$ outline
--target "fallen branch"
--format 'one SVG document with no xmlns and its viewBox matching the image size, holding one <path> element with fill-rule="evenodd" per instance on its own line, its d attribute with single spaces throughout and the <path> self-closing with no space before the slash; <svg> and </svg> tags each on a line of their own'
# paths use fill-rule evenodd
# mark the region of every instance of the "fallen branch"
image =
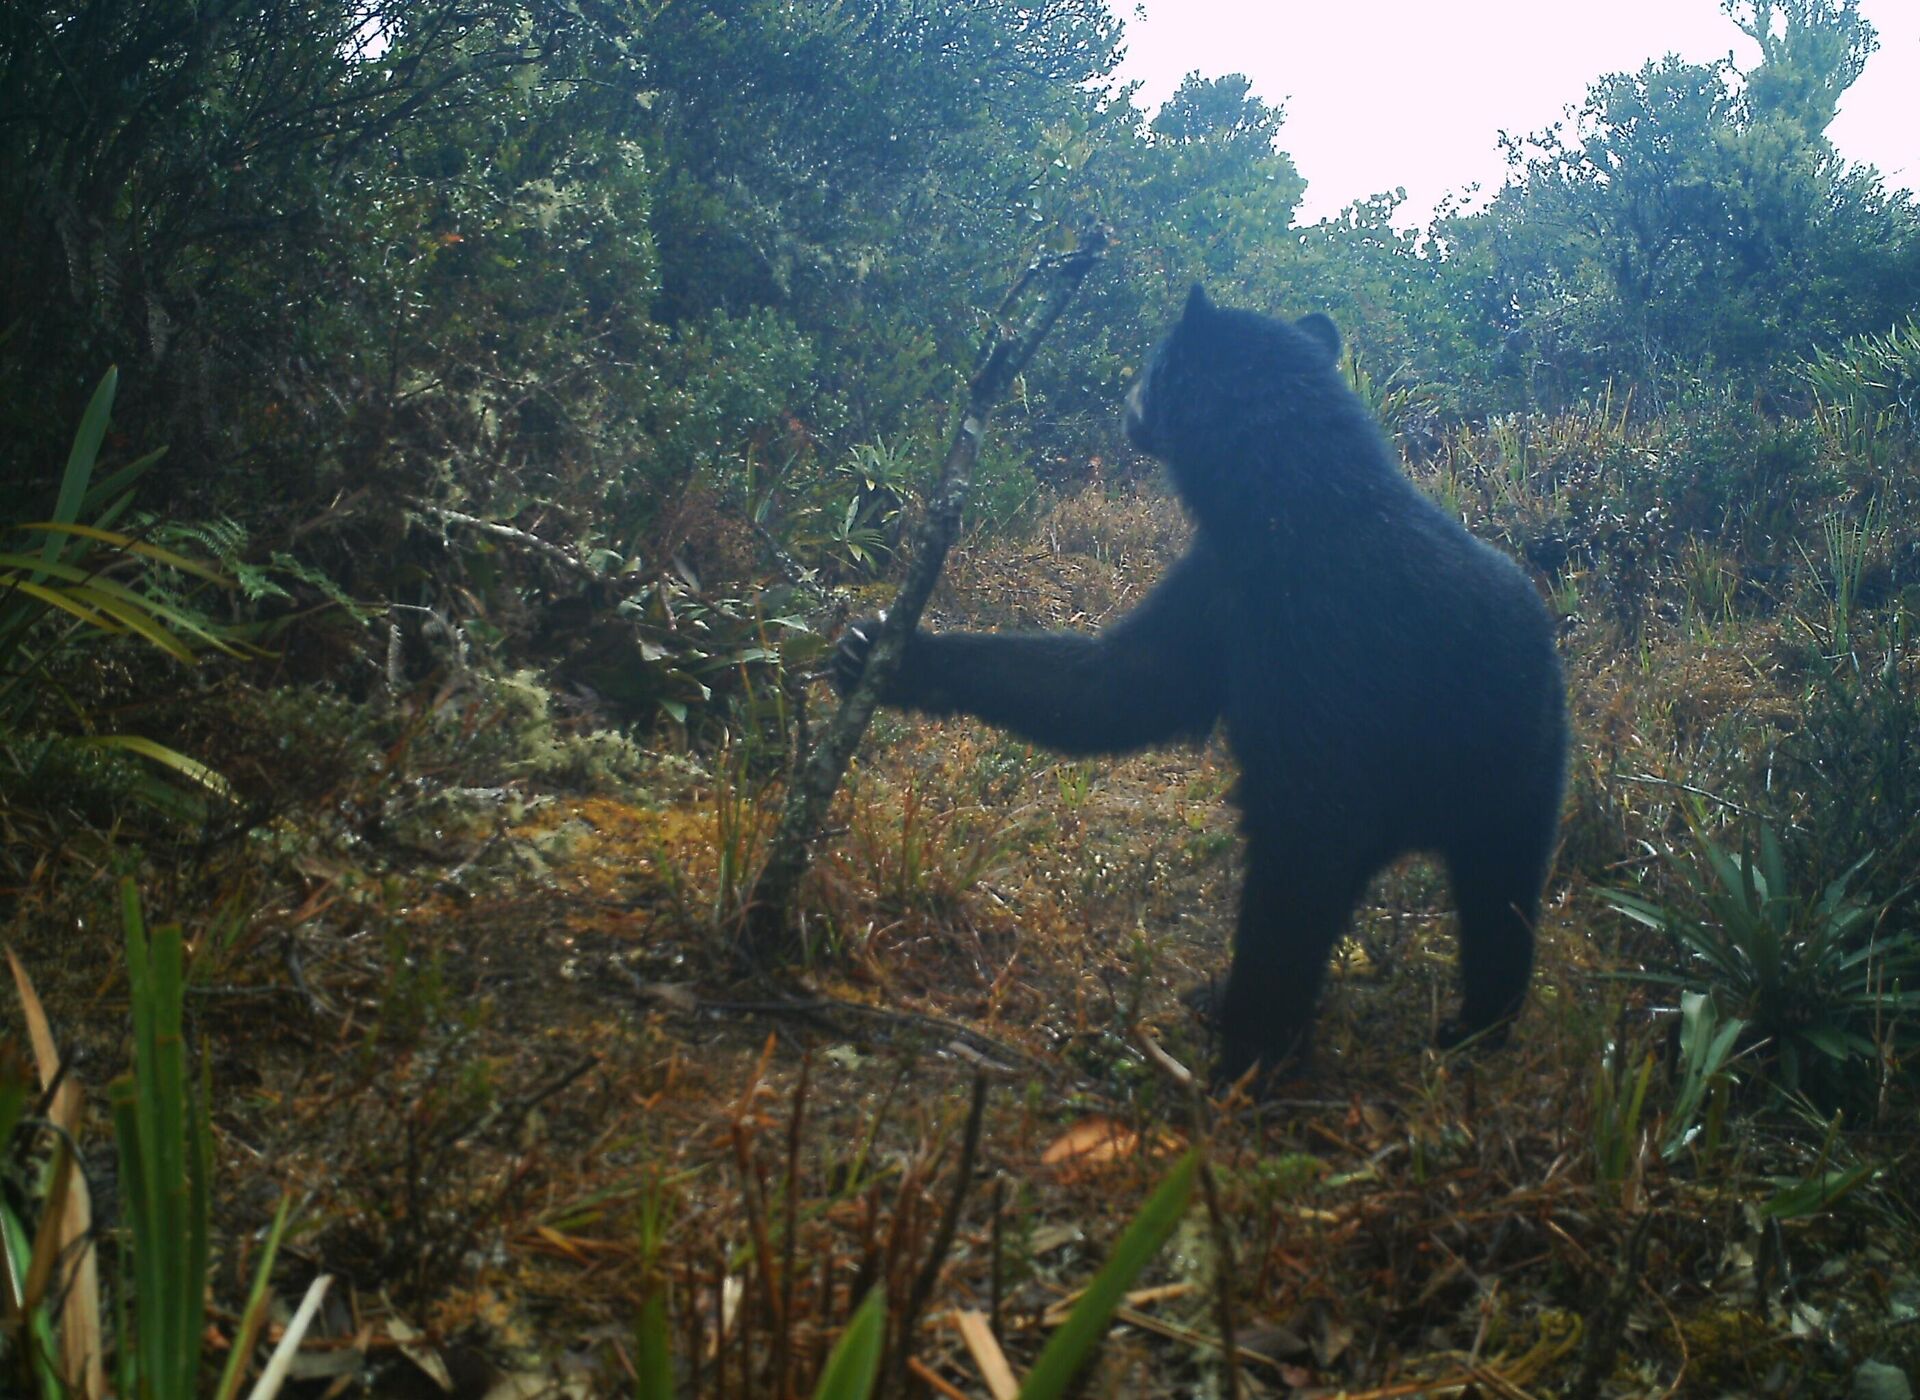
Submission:
<svg viewBox="0 0 1920 1400">
<path fill-rule="evenodd" d="M 835 1024 L 834 1018 L 843 1014 L 867 1018 L 948 1040 L 947 1050 L 971 1052 L 970 1064 L 1003 1074 L 1013 1073 L 1013 1066 L 1021 1063 L 1033 1071 L 1050 1074 L 1059 1068 L 1044 1059 L 960 1021 L 927 1012 L 875 1005 L 827 996 L 738 1000 L 711 999 L 698 996 L 685 984 L 649 983 L 616 957 L 605 964 L 644 1000 L 686 1015 L 701 1013 L 747 1016 L 788 1016 L 808 1020 L 844 1035 L 844 1028 Z"/>
<path fill-rule="evenodd" d="M 541 556 L 570 572 L 591 582 L 603 582 L 605 576 L 566 550 L 530 532 L 413 498 L 407 500 L 413 508 L 446 524 L 455 525 L 505 541 Z"/>
<path fill-rule="evenodd" d="M 790 916 L 792 903 L 835 792 L 878 704 L 880 689 L 897 667 L 908 637 L 917 625 L 960 524 L 988 417 L 1069 303 L 1106 244 L 1106 230 L 1096 225 L 1086 230 L 1071 253 L 1045 255 L 1032 262 L 1004 300 L 970 385 L 965 412 L 948 450 L 925 517 L 918 530 L 905 579 L 868 656 L 862 677 L 846 697 L 789 789 L 783 814 L 752 895 L 735 951 L 754 967 L 791 962 L 799 953 Z M 1009 325 L 1024 301 L 1034 304 L 1016 329 Z"/>
</svg>

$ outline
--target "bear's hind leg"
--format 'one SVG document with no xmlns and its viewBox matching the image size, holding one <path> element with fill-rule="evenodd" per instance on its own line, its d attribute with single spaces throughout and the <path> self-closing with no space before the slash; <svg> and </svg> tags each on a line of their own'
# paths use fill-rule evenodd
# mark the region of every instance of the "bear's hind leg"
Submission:
<svg viewBox="0 0 1920 1400">
<path fill-rule="evenodd" d="M 1531 978 L 1539 901 L 1552 853 L 1551 828 L 1545 841 L 1535 834 L 1492 842 L 1449 854 L 1448 865 L 1457 910 L 1461 1004 L 1460 1015 L 1443 1023 L 1436 1038 L 1443 1049 L 1473 1038 L 1487 1047 L 1504 1044 L 1511 1023 L 1522 1008 Z"/>
<path fill-rule="evenodd" d="M 1250 845 L 1229 977 L 1212 1004 L 1222 1045 L 1214 1079 L 1230 1084 L 1257 1062 L 1270 1072 L 1306 1060 L 1313 1022 L 1331 951 L 1343 934 L 1365 878 L 1281 843 Z"/>
</svg>

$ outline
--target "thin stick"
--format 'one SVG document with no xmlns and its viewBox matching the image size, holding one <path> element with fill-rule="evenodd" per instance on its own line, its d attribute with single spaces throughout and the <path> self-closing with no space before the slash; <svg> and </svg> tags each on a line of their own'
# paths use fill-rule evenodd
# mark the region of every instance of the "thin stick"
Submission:
<svg viewBox="0 0 1920 1400">
<path fill-rule="evenodd" d="M 893 1384 L 882 1388 L 881 1394 L 905 1394 L 906 1369 L 918 1320 L 937 1283 L 939 1272 L 951 1248 L 961 1210 L 971 1181 L 984 1115 L 988 1085 L 985 1074 L 976 1073 L 961 1153 L 952 1190 L 935 1235 L 933 1245 L 916 1278 L 900 1320 L 899 1345 L 892 1370 Z"/>
<path fill-rule="evenodd" d="M 952 1385 L 916 1358 L 909 1358 L 907 1368 L 910 1373 L 946 1400 L 971 1400 L 966 1394 Z"/>
<path fill-rule="evenodd" d="M 249 1396 L 249 1400 L 265 1400 L 278 1394 L 286 1379 L 288 1371 L 304 1339 L 333 1280 L 331 1275 L 321 1275 L 314 1279 Z"/>
<path fill-rule="evenodd" d="M 1240 1400 L 1243 1387 L 1235 1335 L 1232 1289 L 1235 1269 L 1230 1235 L 1222 1209 L 1210 1160 L 1202 1155 L 1199 1173 L 1212 1230 L 1216 1256 L 1216 1266 L 1214 1272 L 1216 1315 L 1226 1367 L 1226 1393 L 1229 1400 Z"/>
<path fill-rule="evenodd" d="M 999 1340 L 1002 1336 L 1001 1322 L 1005 1175 L 996 1175 L 993 1186 L 991 1214 L 991 1270 L 989 1282 L 989 1326 L 992 1335 Z"/>
<path fill-rule="evenodd" d="M 988 417 L 1069 303 L 1106 245 L 1106 229 L 1096 224 L 1085 231 L 1073 252 L 1035 258 L 1003 302 L 979 367 L 970 382 L 966 410 L 950 444 L 901 587 L 868 656 L 862 678 L 847 695 L 788 792 L 783 814 L 755 888 L 734 951 L 752 966 L 787 962 L 799 952 L 791 927 L 791 905 L 837 788 L 878 704 L 882 684 L 893 674 L 932 592 L 950 546 L 957 537 Z M 1031 286 L 1045 282 L 1038 302 L 1016 330 L 1007 325 Z"/>
<path fill-rule="evenodd" d="M 954 1320 L 964 1343 L 994 1400 L 1017 1400 L 1019 1388 L 1018 1383 L 991 1329 L 990 1320 L 977 1312 L 961 1310 L 954 1313 Z"/>
<path fill-rule="evenodd" d="M 414 508 L 439 520 L 444 524 L 453 524 L 506 541 L 539 555 L 567 571 L 592 582 L 602 581 L 605 576 L 566 550 L 530 532 L 436 505 L 417 498 L 405 498 Z"/>
<path fill-rule="evenodd" d="M 786 1168 L 783 1186 L 783 1258 L 781 1267 L 779 1316 L 782 1324 L 775 1335 L 775 1360 L 776 1394 L 785 1395 L 789 1392 L 791 1351 L 790 1341 L 798 1226 L 798 1165 L 805 1106 L 810 1077 L 811 1049 L 803 1053 L 788 1131 Z"/>
</svg>

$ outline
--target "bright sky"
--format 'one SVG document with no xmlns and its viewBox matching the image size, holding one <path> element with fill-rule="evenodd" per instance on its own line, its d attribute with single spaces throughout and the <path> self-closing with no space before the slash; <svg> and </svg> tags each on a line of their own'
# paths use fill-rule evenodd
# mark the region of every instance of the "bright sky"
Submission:
<svg viewBox="0 0 1920 1400">
<path fill-rule="evenodd" d="M 1355 198 L 1404 186 L 1409 198 L 1399 221 L 1420 225 L 1443 195 L 1477 184 L 1489 194 L 1500 185 L 1505 170 L 1496 139 L 1501 129 L 1524 135 L 1551 125 L 1603 73 L 1632 70 L 1671 51 L 1696 62 L 1732 54 L 1743 70 L 1758 61 L 1757 47 L 1722 13 L 1716 0 L 1610 0 L 1605 5 L 1532 0 L 1350 0 L 1345 4 L 1290 4 L 1283 0 L 1144 0 L 1129 22 L 1121 77 L 1145 84 L 1138 99 L 1152 111 L 1192 69 L 1211 77 L 1236 72 L 1251 78 L 1254 94 L 1287 110 L 1280 141 L 1309 183 L 1300 218 L 1307 223 L 1336 213 Z M 1876 166 L 1891 186 L 1920 186 L 1920 0 L 1860 0 L 1860 12 L 1877 28 L 1881 45 L 1846 96 L 1830 134 L 1845 157 Z"/>
</svg>

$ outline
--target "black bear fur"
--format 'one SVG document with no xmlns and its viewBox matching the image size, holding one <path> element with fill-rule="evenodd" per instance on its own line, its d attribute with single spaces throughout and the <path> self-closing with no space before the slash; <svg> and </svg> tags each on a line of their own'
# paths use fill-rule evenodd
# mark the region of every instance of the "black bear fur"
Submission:
<svg viewBox="0 0 1920 1400">
<path fill-rule="evenodd" d="M 1217 1075 L 1231 1080 L 1258 1061 L 1271 1070 L 1304 1053 L 1327 962 L 1371 876 L 1405 852 L 1433 852 L 1445 861 L 1458 911 L 1462 1005 L 1439 1039 L 1500 1041 L 1527 994 L 1538 905 L 1557 837 L 1568 745 L 1564 687 L 1550 617 L 1530 581 L 1510 559 L 1475 538 L 1415 487 L 1338 368 L 1339 332 L 1322 314 L 1292 322 L 1212 305 L 1198 286 L 1127 400 L 1126 432 L 1136 446 L 1164 461 L 1197 526 L 1190 549 L 1137 608 L 1099 633 L 915 633 L 882 701 L 933 714 L 965 713 L 1064 753 L 1113 753 L 1200 735 L 1222 721 L 1237 761 L 1247 868 L 1229 978 L 1212 1005 L 1222 1044 Z M 849 686 L 863 667 L 871 629 L 852 628 L 841 640 L 835 679 Z"/>
</svg>

